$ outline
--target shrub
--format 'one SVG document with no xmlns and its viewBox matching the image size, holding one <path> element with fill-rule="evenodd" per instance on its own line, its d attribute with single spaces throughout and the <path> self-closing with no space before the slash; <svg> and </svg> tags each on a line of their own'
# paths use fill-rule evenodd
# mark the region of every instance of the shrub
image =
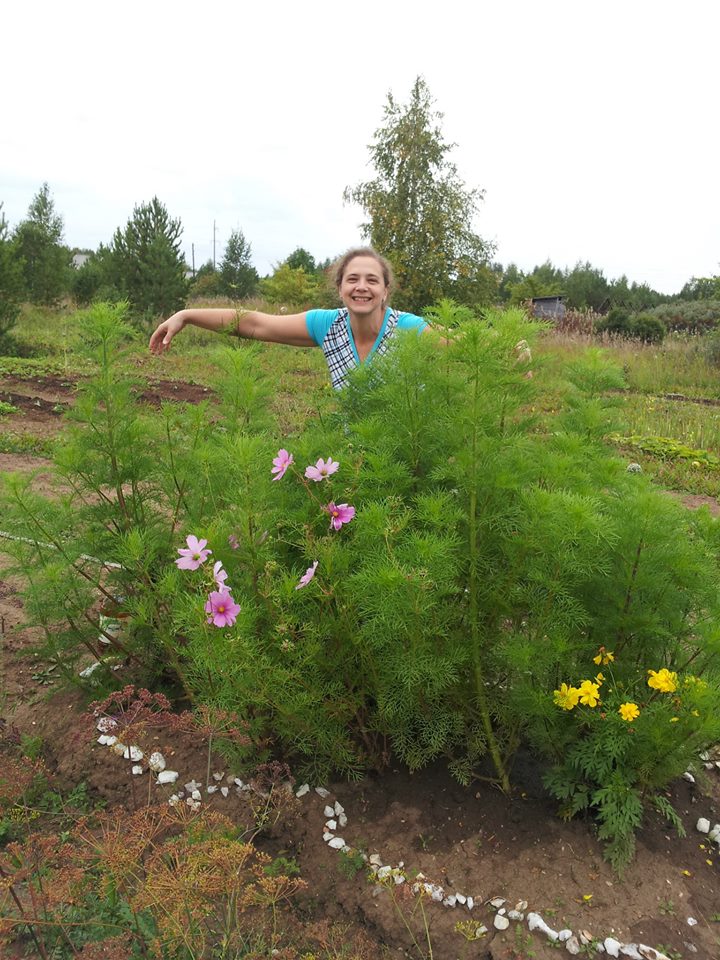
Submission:
<svg viewBox="0 0 720 960">
<path fill-rule="evenodd" d="M 132 385 L 116 371 L 123 330 L 111 308 L 97 309 L 89 331 L 99 363 L 99 374 L 84 387 L 76 408 L 77 428 L 58 457 L 61 474 L 74 490 L 73 501 L 45 502 L 16 480 L 3 516 L 17 533 L 57 548 L 17 542 L 12 549 L 32 576 L 26 606 L 46 631 L 47 649 L 72 679 L 82 643 L 98 654 L 99 618 L 91 613 L 97 590 L 121 604 L 130 624 L 117 650 L 151 681 L 175 679 L 194 702 L 237 712 L 253 742 L 274 742 L 305 778 L 319 781 L 335 770 L 349 777 L 382 763 L 388 746 L 413 769 L 444 755 L 461 782 L 490 775 L 508 791 L 510 759 L 521 742 L 530 742 L 551 769 L 547 783 L 570 813 L 586 808 L 597 815 L 613 862 L 619 867 L 630 855 L 634 830 L 650 797 L 690 763 L 698 748 L 720 736 L 718 543 L 717 522 L 688 516 L 607 452 L 602 439 L 614 429 L 615 400 L 605 395 L 622 384 L 621 373 L 597 349 L 567 365 L 560 412 L 542 422 L 533 413 L 542 379 L 517 362 L 517 341 L 532 341 L 539 327 L 518 310 L 454 322 L 447 303 L 441 308 L 453 340 L 441 348 L 431 334 L 402 336 L 388 353 L 361 368 L 338 398 L 338 414 L 313 422 L 280 451 L 265 409 L 271 389 L 261 377 L 253 348 L 228 349 L 222 356 L 221 403 L 208 429 L 208 409 L 175 407 L 146 418 L 132 401 Z M 647 687 L 648 671 L 675 676 L 673 691 Z M 636 721 L 617 712 L 631 702 L 639 709 Z"/>
<path fill-rule="evenodd" d="M 633 316 L 631 323 L 631 336 L 645 343 L 651 343 L 660 344 L 664 339 L 667 331 L 664 323 L 659 317 L 646 313 Z"/>
<path fill-rule="evenodd" d="M 617 336 L 630 337 L 632 334 L 632 325 L 629 312 L 621 308 L 615 307 L 608 312 L 605 318 L 595 324 L 595 333 L 600 334 L 606 333 Z"/>
<path fill-rule="evenodd" d="M 684 331 L 692 333 L 698 333 L 712 329 L 717 326 L 720 316 L 720 300 L 700 300 L 698 301 L 681 301 L 660 305 L 647 312 L 662 321 L 668 331 Z"/>
</svg>

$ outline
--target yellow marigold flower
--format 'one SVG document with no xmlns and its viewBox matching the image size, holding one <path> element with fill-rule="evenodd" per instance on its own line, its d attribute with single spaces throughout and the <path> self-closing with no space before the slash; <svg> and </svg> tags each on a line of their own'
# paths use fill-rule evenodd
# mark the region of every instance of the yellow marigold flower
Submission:
<svg viewBox="0 0 720 960">
<path fill-rule="evenodd" d="M 601 684 L 604 680 L 605 679 L 603 674 L 601 673 L 603 672 L 599 672 L 596 676 L 595 678 L 595 682 L 599 684 Z"/>
<path fill-rule="evenodd" d="M 699 712 L 697 709 L 693 709 L 691 712 L 693 716 L 698 717 L 700 716 Z"/>
<path fill-rule="evenodd" d="M 599 684 L 589 680 L 585 680 L 581 682 L 579 690 L 579 702 L 594 708 L 600 700 L 599 693 Z"/>
<path fill-rule="evenodd" d="M 626 702 L 619 706 L 619 712 L 623 720 L 630 722 L 634 721 L 638 717 L 640 712 L 638 706 L 632 702 Z"/>
<path fill-rule="evenodd" d="M 593 658 L 594 663 L 598 665 L 607 665 L 615 660 L 614 654 L 606 650 L 605 646 L 601 646 L 596 657 Z"/>
<path fill-rule="evenodd" d="M 670 720 L 671 723 L 679 722 L 679 718 L 677 717 L 672 717 Z"/>
<path fill-rule="evenodd" d="M 660 671 L 648 670 L 649 677 L 647 682 L 649 686 L 662 692 L 674 692 L 677 688 L 677 674 L 662 667 Z"/>
<path fill-rule="evenodd" d="M 566 710 L 572 710 L 577 704 L 581 692 L 575 687 L 562 683 L 560 689 L 554 691 L 554 703 L 558 706 Z"/>
</svg>

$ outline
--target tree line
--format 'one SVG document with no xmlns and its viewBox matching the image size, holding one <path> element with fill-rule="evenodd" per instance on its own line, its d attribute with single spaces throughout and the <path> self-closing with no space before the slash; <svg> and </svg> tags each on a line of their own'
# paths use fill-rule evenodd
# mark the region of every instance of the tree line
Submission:
<svg viewBox="0 0 720 960">
<path fill-rule="evenodd" d="M 513 263 L 504 266 L 493 259 L 495 249 L 474 228 L 484 191 L 466 187 L 450 158 L 453 145 L 444 141 L 440 114 L 422 77 L 416 78 L 408 103 L 401 104 L 389 93 L 381 124 L 369 149 L 374 175 L 370 180 L 345 189 L 344 199 L 364 210 L 363 236 L 393 263 L 397 284 L 394 301 L 400 308 L 419 313 L 443 297 L 473 308 L 499 303 L 519 304 L 538 296 L 563 296 L 568 308 L 606 313 L 615 308 L 638 313 L 673 301 L 720 300 L 720 277 L 691 278 L 677 295 L 668 296 L 625 277 L 609 279 L 589 262 L 578 261 L 573 267 L 560 268 L 547 261 L 526 272 Z M 262 279 L 253 264 L 251 244 L 240 229 L 232 230 L 219 265 L 208 260 L 193 276 L 181 251 L 182 225 L 157 197 L 136 206 L 124 227 L 117 227 L 110 242 L 93 251 L 74 251 L 63 242 L 63 217 L 56 212 L 48 184 L 44 183 L 30 204 L 26 217 L 11 230 L 0 207 L 0 338 L 11 329 L 23 301 L 51 306 L 70 296 L 81 306 L 99 300 L 128 300 L 133 315 L 140 321 L 166 316 L 183 306 L 189 297 L 220 297 L 239 302 L 258 295 L 271 304 L 331 306 L 337 303 L 329 276 L 330 260 L 316 260 L 305 248 L 297 248 Z M 74 252 L 89 255 L 79 269 L 72 266 Z"/>
</svg>

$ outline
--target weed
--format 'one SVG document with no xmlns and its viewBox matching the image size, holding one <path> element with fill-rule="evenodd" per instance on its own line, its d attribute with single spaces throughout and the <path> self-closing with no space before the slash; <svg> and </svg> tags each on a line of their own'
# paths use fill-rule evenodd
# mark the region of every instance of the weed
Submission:
<svg viewBox="0 0 720 960">
<path fill-rule="evenodd" d="M 18 412 L 18 408 L 10 403 L 4 401 L 0 401 L 0 418 L 6 416 L 13 414 Z"/>
<path fill-rule="evenodd" d="M 661 900 L 658 907 L 660 913 L 666 916 L 675 916 L 675 907 L 674 903 L 672 899 L 667 899 L 665 900 Z"/>
<path fill-rule="evenodd" d="M 294 858 L 287 858 L 283 856 L 276 856 L 272 862 L 264 867 L 264 873 L 269 876 L 277 876 L 284 875 L 289 876 L 300 876 L 300 868 L 297 862 Z"/>
<path fill-rule="evenodd" d="M 338 862 L 340 871 L 346 878 L 351 879 L 358 873 L 368 867 L 361 851 L 357 849 L 353 849 L 348 852 L 339 851 L 338 858 Z"/>
</svg>

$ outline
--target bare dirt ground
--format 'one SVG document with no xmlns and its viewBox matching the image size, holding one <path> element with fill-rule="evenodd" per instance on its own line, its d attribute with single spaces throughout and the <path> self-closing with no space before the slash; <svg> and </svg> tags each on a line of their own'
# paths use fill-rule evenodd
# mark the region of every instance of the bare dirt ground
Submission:
<svg viewBox="0 0 720 960">
<path fill-rule="evenodd" d="M 338 799 L 349 819 L 341 835 L 352 848 L 380 854 L 383 864 L 402 867 L 410 877 L 419 872 L 449 893 L 458 892 L 475 899 L 472 914 L 463 905 L 450 908 L 424 900 L 434 960 L 458 960 L 472 957 L 511 958 L 557 956 L 557 947 L 513 921 L 506 932 L 494 931 L 490 898 L 505 897 L 510 908 L 523 899 L 555 929 L 589 930 L 595 937 L 616 936 L 618 940 L 661 947 L 672 957 L 718 960 L 720 956 L 720 881 L 718 850 L 694 829 L 699 816 L 720 823 L 720 772 L 699 770 L 696 785 L 681 779 L 668 793 L 686 828 L 687 836 L 679 839 L 666 822 L 651 816 L 639 834 L 636 859 L 621 881 L 608 867 L 589 821 L 561 822 L 541 786 L 542 771 L 531 757 L 520 757 L 514 771 L 514 794 L 505 796 L 483 783 L 464 788 L 451 779 L 441 763 L 414 775 L 394 765 L 357 783 L 325 784 L 333 795 L 327 802 L 313 791 L 293 802 L 279 822 L 261 834 L 256 843 L 271 854 L 295 858 L 309 887 L 296 904 L 302 923 L 325 917 L 351 926 L 376 943 L 379 958 L 383 948 L 415 957 L 425 956 L 426 935 L 417 902 L 406 883 L 390 889 L 369 883 L 365 870 L 356 871 L 322 840 L 325 803 Z M 7 574 L 8 559 L 0 556 L 0 715 L 26 733 L 43 737 L 44 755 L 60 786 L 69 789 L 84 780 L 95 795 L 111 803 L 133 804 L 129 765 L 98 745 L 77 739 L 78 718 L 86 703 L 79 691 L 60 691 L 47 679 L 34 651 L 40 637 L 26 624 L 19 582 Z M 0 432 L 27 432 L 41 437 L 58 434 L 62 410 L 74 401 L 74 383 L 56 378 L 27 381 L 0 379 L 0 400 L 10 401 L 21 411 L 0 421 Z M 161 745 L 182 780 L 204 780 L 205 759 L 198 750 L 179 742 Z M 51 462 L 27 455 L 0 454 L 0 471 L 38 472 L 33 481 L 39 491 L 53 492 Z M 168 399 L 195 400 L 208 397 L 204 388 L 158 381 L 147 388 L 147 403 Z M 242 797 L 213 795 L 206 800 L 245 823 L 249 809 Z M 469 943 L 455 927 L 470 918 L 490 929 L 480 940 Z M 687 506 L 696 507 L 709 498 L 689 498 Z M 424 951 L 412 945 L 409 926 Z M 218 757 L 213 769 L 225 769 Z"/>
</svg>

